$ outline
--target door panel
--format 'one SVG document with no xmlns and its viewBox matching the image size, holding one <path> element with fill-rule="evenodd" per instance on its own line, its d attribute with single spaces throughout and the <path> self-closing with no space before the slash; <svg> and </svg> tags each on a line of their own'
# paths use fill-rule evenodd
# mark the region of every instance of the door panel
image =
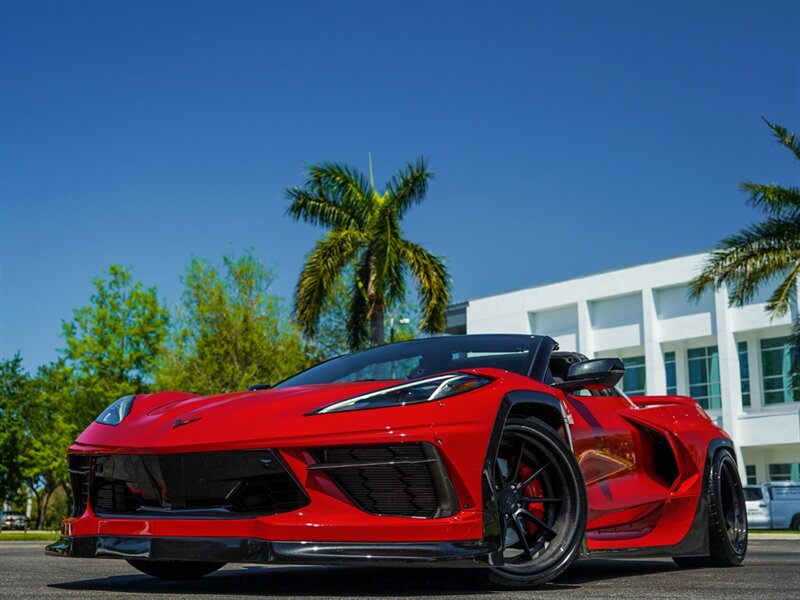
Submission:
<svg viewBox="0 0 800 600">
<path fill-rule="evenodd" d="M 567 403 L 575 422 L 571 429 L 574 450 L 587 485 L 589 512 L 587 534 L 590 539 L 632 537 L 638 537 L 651 532 L 659 518 L 669 491 L 668 487 L 648 476 L 642 458 L 646 454 L 642 445 L 647 443 L 640 430 L 620 415 L 634 407 L 627 398 L 612 396 L 567 396 Z"/>
</svg>

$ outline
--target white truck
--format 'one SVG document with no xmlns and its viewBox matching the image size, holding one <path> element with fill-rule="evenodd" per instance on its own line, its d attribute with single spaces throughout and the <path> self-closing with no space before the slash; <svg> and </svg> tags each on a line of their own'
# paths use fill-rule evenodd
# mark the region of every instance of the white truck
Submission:
<svg viewBox="0 0 800 600">
<path fill-rule="evenodd" d="M 789 529 L 800 530 L 800 483 L 794 482 L 771 482 L 757 485 L 748 485 L 744 487 L 744 494 L 746 502 L 748 526 L 752 529 Z"/>
</svg>

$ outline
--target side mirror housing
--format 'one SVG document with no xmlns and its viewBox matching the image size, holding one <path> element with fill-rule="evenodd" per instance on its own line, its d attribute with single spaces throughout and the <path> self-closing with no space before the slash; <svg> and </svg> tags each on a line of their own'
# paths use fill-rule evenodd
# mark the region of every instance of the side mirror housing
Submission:
<svg viewBox="0 0 800 600">
<path fill-rule="evenodd" d="M 560 383 L 554 384 L 554 387 L 566 392 L 593 387 L 610 388 L 617 384 L 624 374 L 625 368 L 621 358 L 602 358 L 588 360 L 574 363 L 569 367 L 566 379 Z"/>
</svg>

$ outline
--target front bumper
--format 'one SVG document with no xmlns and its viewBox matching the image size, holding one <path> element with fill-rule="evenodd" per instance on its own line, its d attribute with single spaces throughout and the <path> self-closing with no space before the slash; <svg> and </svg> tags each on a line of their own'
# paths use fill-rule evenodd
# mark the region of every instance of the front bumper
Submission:
<svg viewBox="0 0 800 600">
<path fill-rule="evenodd" d="M 50 555 L 85 558 L 111 558 L 162 561 L 194 561 L 232 563 L 337 564 L 378 564 L 382 566 L 439 563 L 455 566 L 460 562 L 471 564 L 485 561 L 492 552 L 497 550 L 480 541 L 408 543 L 363 543 L 277 542 L 249 538 L 116 536 L 63 536 L 59 541 L 47 546 L 46 551 Z"/>
</svg>

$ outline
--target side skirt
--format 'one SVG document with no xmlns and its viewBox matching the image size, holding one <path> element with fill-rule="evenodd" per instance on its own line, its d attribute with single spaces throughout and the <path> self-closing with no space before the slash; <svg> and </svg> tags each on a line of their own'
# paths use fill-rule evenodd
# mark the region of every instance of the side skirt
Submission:
<svg viewBox="0 0 800 600">
<path fill-rule="evenodd" d="M 708 497 L 705 493 L 698 498 L 698 505 L 690 528 L 686 535 L 679 543 L 668 546 L 660 546 L 637 548 L 626 548 L 613 550 L 585 551 L 580 557 L 585 558 L 595 558 L 604 557 L 623 558 L 693 556 L 707 556 L 709 552 L 708 509 Z"/>
</svg>

